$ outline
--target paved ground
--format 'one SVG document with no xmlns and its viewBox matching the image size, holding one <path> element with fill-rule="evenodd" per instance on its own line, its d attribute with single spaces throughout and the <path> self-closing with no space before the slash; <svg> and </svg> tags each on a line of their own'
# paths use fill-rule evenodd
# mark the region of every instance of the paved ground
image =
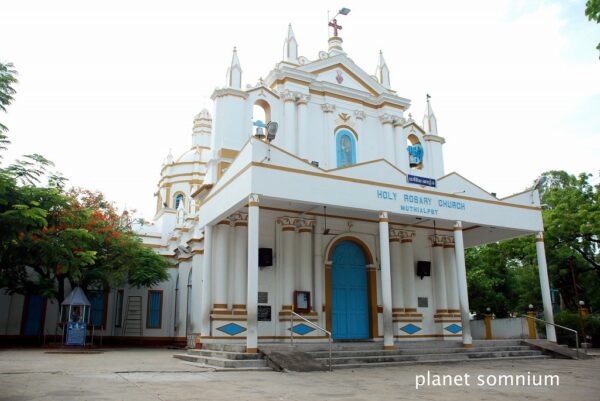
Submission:
<svg viewBox="0 0 600 401">
<path fill-rule="evenodd" d="M 191 366 L 173 358 L 174 350 L 132 349 L 108 350 L 101 354 L 49 354 L 42 350 L 0 350 L 0 401 L 50 400 L 54 401 L 139 400 L 226 400 L 230 401 L 259 400 L 441 400 L 449 401 L 480 400 L 568 400 L 576 401 L 600 400 L 600 358 L 583 361 L 565 360 L 469 362 L 441 365 L 419 365 L 380 369 L 341 370 L 331 373 L 220 372 L 212 372 Z M 477 375 L 484 375 L 484 379 L 502 374 L 527 375 L 529 371 L 531 375 L 559 375 L 559 386 L 512 386 L 504 387 L 478 386 Z M 427 375 L 428 370 L 432 374 L 470 375 L 470 386 L 426 387 L 415 389 L 417 375 Z"/>
</svg>

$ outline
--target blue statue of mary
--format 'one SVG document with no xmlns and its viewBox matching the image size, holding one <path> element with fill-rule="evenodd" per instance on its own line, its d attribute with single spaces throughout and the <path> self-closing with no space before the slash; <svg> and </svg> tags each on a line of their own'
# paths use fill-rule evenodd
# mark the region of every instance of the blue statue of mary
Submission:
<svg viewBox="0 0 600 401">
<path fill-rule="evenodd" d="M 423 161 L 424 152 L 423 147 L 420 143 L 417 143 L 417 144 L 406 147 L 409 154 L 409 163 L 410 167 L 416 167 L 422 163 Z"/>
</svg>

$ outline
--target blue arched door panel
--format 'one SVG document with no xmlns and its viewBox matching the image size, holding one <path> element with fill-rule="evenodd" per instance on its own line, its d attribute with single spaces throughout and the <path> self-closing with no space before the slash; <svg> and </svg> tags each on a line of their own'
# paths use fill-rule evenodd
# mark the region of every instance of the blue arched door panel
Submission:
<svg viewBox="0 0 600 401">
<path fill-rule="evenodd" d="M 332 337 L 337 340 L 356 340 L 369 338 L 368 288 L 367 283 L 366 258 L 361 248 L 355 243 L 351 241 L 343 241 L 334 248 L 332 259 L 332 276 L 331 280 L 332 292 Z"/>
</svg>

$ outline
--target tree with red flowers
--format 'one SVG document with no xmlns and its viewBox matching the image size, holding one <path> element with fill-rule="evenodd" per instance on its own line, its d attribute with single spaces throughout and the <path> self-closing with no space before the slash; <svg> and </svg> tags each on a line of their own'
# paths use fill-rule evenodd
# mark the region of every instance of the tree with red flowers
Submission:
<svg viewBox="0 0 600 401">
<path fill-rule="evenodd" d="M 65 178 L 48 170 L 54 165 L 40 154 L 26 155 L 4 168 L 0 163 L 0 288 L 4 288 L 10 293 L 37 294 L 63 301 L 65 294 L 65 284 L 78 285 L 85 290 L 108 291 L 113 285 L 152 286 L 168 279 L 168 262 L 149 248 L 143 246 L 140 239 L 131 229 L 132 216 L 118 216 L 115 208 L 101 193 L 80 189 L 65 190 Z M 0 64 L 0 110 L 4 111 L 13 99 L 14 90 L 13 85 L 17 82 L 12 64 Z M 7 128 L 0 124 L 0 150 L 5 149 L 9 142 L 5 133 Z"/>
</svg>

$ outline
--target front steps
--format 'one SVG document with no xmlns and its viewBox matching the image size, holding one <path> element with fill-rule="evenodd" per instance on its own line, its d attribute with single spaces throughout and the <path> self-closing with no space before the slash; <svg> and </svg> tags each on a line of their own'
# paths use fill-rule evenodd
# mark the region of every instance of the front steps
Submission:
<svg viewBox="0 0 600 401">
<path fill-rule="evenodd" d="M 333 369 L 368 367 L 384 367 L 388 366 L 436 363 L 442 363 L 481 360 L 541 359 L 550 358 L 546 355 L 543 355 L 541 351 L 533 350 L 528 346 L 522 345 L 520 340 L 493 340 L 489 341 L 474 341 L 472 348 L 464 348 L 459 341 L 428 341 L 397 343 L 394 350 L 386 351 L 379 349 L 373 349 L 371 345 L 366 350 L 355 346 L 345 348 L 337 346 L 332 353 L 332 363 Z M 307 351 L 310 355 L 325 365 L 328 364 L 329 352 L 323 347 L 321 350 Z"/>
<path fill-rule="evenodd" d="M 440 364 L 452 362 L 496 360 L 538 360 L 550 358 L 541 351 L 535 349 L 520 340 L 474 340 L 471 348 L 464 348 L 460 341 L 432 340 L 434 341 L 406 341 L 397 343 L 394 350 L 383 350 L 382 342 L 335 342 L 332 346 L 332 370 L 368 367 L 382 367 L 421 364 Z M 245 347 L 241 345 L 205 344 L 202 350 L 188 350 L 186 354 L 178 354 L 173 357 L 192 363 L 196 366 L 208 367 L 218 370 L 273 370 L 268 365 L 262 353 L 254 354 L 245 353 Z M 307 358 L 311 358 L 328 368 L 329 356 L 327 343 L 296 343 L 294 347 L 288 349 L 297 353 L 305 353 Z M 288 346 L 281 344 L 259 344 L 259 349 L 263 349 L 267 352 L 287 350 Z"/>
<path fill-rule="evenodd" d="M 180 359 L 196 366 L 210 368 L 217 371 L 235 370 L 256 371 L 264 370 L 271 371 L 263 357 L 262 353 L 245 353 L 245 346 L 235 345 L 211 344 L 205 344 L 202 349 L 189 349 L 186 354 L 175 354 L 174 358 Z"/>
</svg>

